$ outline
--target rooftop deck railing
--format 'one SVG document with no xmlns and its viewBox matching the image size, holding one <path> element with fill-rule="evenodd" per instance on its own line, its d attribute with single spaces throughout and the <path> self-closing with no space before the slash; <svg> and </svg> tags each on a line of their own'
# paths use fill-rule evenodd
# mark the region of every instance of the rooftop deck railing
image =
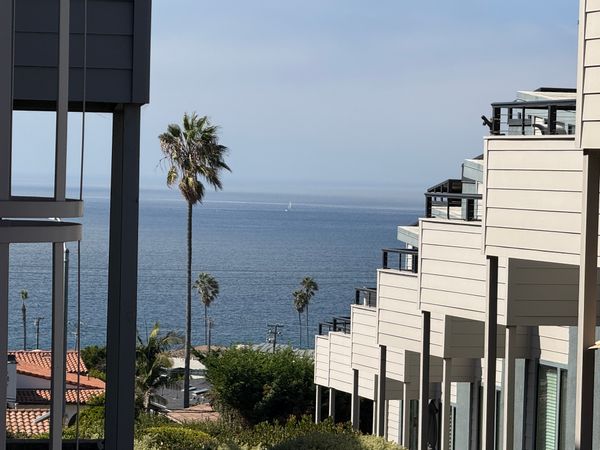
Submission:
<svg viewBox="0 0 600 450">
<path fill-rule="evenodd" d="M 484 126 L 488 126 L 492 135 L 571 135 L 575 133 L 575 118 L 576 102 L 573 98 L 564 100 L 532 101 L 518 101 L 492 104 L 492 118 L 482 117 Z"/>
<path fill-rule="evenodd" d="M 349 334 L 351 330 L 351 318 L 347 316 L 341 316 L 339 317 L 334 317 L 331 321 L 323 322 L 319 323 L 318 329 L 319 335 L 323 335 L 332 332 L 342 332 L 346 334 Z"/>
<path fill-rule="evenodd" d="M 425 192 L 426 201 L 425 212 L 426 218 L 430 218 L 434 217 L 433 212 L 434 207 L 441 207 L 446 209 L 446 218 L 451 220 L 451 207 L 462 207 L 463 200 L 465 203 L 465 209 L 461 219 L 469 221 L 479 220 L 476 213 L 476 201 L 481 200 L 483 195 L 479 194 L 463 193 L 449 193 Z"/>
<path fill-rule="evenodd" d="M 382 250 L 382 269 L 394 269 L 407 272 L 418 273 L 418 249 L 400 248 L 386 248 Z"/>
<path fill-rule="evenodd" d="M 355 305 L 361 305 L 371 307 L 377 307 L 377 288 L 364 287 L 362 288 L 355 288 Z"/>
</svg>

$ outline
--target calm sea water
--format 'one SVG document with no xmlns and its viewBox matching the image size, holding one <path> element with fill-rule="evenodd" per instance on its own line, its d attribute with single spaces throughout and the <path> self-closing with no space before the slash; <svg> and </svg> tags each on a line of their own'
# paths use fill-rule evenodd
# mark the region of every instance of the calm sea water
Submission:
<svg viewBox="0 0 600 450">
<path fill-rule="evenodd" d="M 203 271 L 212 273 L 220 282 L 221 294 L 209 311 L 214 320 L 213 342 L 219 344 L 242 342 L 265 342 L 268 322 L 284 324 L 281 341 L 298 345 L 298 316 L 293 308 L 291 294 L 303 276 L 313 276 L 321 288 L 310 306 L 311 334 L 316 333 L 318 321 L 328 320 L 331 316 L 348 314 L 355 287 L 374 285 L 376 270 L 381 260 L 381 247 L 397 246 L 395 227 L 415 220 L 419 212 L 397 208 L 375 207 L 350 201 L 343 205 L 332 205 L 314 201 L 294 203 L 291 211 L 286 212 L 287 202 L 280 198 L 270 201 L 267 196 L 231 195 L 225 200 L 210 201 L 194 209 L 193 274 Z M 142 193 L 140 205 L 138 329 L 143 335 L 157 320 L 163 329 L 183 330 L 185 313 L 186 223 L 185 204 L 178 196 L 151 191 Z M 82 345 L 103 344 L 105 339 L 107 292 L 108 228 L 109 203 L 106 192 L 92 191 L 86 199 L 81 265 Z M 22 330 L 20 289 L 28 289 L 30 298 L 27 302 L 27 345 L 33 349 L 36 342 L 35 318 L 40 317 L 40 347 L 47 348 L 50 344 L 51 296 L 50 245 L 11 246 L 10 309 L 10 344 L 12 348 L 22 348 Z M 69 325 L 69 345 L 73 347 L 75 338 L 76 246 L 70 245 L 71 253 Z M 195 295 L 193 309 L 194 344 L 203 344 L 203 308 Z"/>
</svg>

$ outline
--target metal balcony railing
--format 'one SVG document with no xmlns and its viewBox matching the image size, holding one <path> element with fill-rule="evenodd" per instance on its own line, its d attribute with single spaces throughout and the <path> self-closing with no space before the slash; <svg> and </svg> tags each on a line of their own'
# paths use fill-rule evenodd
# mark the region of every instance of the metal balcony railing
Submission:
<svg viewBox="0 0 600 450">
<path fill-rule="evenodd" d="M 482 194 L 458 193 L 448 193 L 426 192 L 425 195 L 426 199 L 425 212 L 426 218 L 430 218 L 434 217 L 433 213 L 434 207 L 440 208 L 445 208 L 446 212 L 446 218 L 451 220 L 451 208 L 456 207 L 462 207 L 462 202 L 465 201 L 465 209 L 461 214 L 462 220 L 472 221 L 475 220 L 479 220 L 476 213 L 476 202 L 482 199 Z"/>
<path fill-rule="evenodd" d="M 362 287 L 364 288 L 355 288 L 355 305 L 361 305 L 371 307 L 377 307 L 377 288 Z"/>
<path fill-rule="evenodd" d="M 482 117 L 483 125 L 488 126 L 492 135 L 573 135 L 575 131 L 575 120 L 576 102 L 573 98 L 564 100 L 524 101 L 518 101 L 492 104 L 492 118 Z"/>
<path fill-rule="evenodd" d="M 335 317 L 329 322 L 323 322 L 319 323 L 318 329 L 319 335 L 323 335 L 332 332 L 342 332 L 346 334 L 349 334 L 351 330 L 351 318 L 347 316 L 341 316 L 339 317 Z"/>
<path fill-rule="evenodd" d="M 386 248 L 382 250 L 382 269 L 394 269 L 407 272 L 418 273 L 418 249 L 400 248 Z"/>
</svg>

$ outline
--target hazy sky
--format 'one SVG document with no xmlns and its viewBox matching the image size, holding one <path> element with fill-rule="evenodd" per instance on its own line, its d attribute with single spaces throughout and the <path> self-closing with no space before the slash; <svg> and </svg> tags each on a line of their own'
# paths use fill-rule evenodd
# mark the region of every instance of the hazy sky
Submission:
<svg viewBox="0 0 600 450">
<path fill-rule="evenodd" d="M 161 187 L 165 174 L 156 166 L 160 156 L 157 136 L 169 122 L 179 121 L 185 110 L 206 114 L 222 127 L 222 143 L 230 147 L 232 174 L 226 178 L 226 188 L 232 191 L 336 193 L 381 192 L 393 196 L 422 189 L 442 179 L 459 175 L 460 160 L 482 153 L 482 137 L 486 131 L 478 117 L 490 113 L 490 102 L 512 100 L 516 91 L 545 86 L 575 87 L 578 2 L 559 0 L 452 1 L 360 0 L 235 0 L 212 2 L 201 0 L 154 0 L 153 5 L 151 103 L 143 108 L 141 179 L 143 187 Z M 41 181 L 53 168 L 54 123 L 52 114 L 16 113 L 15 118 L 15 183 Z M 86 173 L 89 185 L 107 185 L 110 165 L 110 115 L 88 115 Z M 78 169 L 79 114 L 72 114 L 69 171 L 74 176 Z"/>
</svg>

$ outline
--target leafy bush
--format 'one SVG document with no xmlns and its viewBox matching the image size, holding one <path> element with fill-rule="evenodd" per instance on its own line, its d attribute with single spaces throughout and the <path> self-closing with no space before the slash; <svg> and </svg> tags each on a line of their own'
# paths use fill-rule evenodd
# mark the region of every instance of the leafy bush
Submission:
<svg viewBox="0 0 600 450">
<path fill-rule="evenodd" d="M 209 435 L 201 431 L 191 429 L 186 427 L 176 426 L 163 426 L 145 429 L 146 438 L 143 439 L 143 444 L 151 447 L 153 444 L 157 449 L 172 450 L 216 450 L 218 446 L 217 442 Z"/>
<path fill-rule="evenodd" d="M 274 446 L 271 450 L 294 450 L 298 449 L 311 450 L 399 450 L 402 448 L 397 445 L 386 441 L 382 438 L 373 436 L 364 436 L 356 434 L 336 434 L 321 432 L 312 432 L 281 443 Z"/>
<path fill-rule="evenodd" d="M 104 406 L 89 406 L 83 409 L 82 409 L 79 415 L 79 434 L 81 438 L 88 439 L 99 439 L 104 437 L 104 417 L 105 411 Z M 67 439 L 76 438 L 76 425 L 74 425 L 67 427 L 63 430 L 63 436 Z M 99 403 L 101 400 L 99 395 L 98 399 Z"/>
<path fill-rule="evenodd" d="M 333 434 L 354 434 L 350 424 L 335 424 L 329 419 L 316 425 L 310 416 L 304 416 L 300 419 L 291 418 L 284 424 L 263 422 L 252 427 L 246 427 L 240 424 L 233 424 L 222 421 L 216 422 L 203 422 L 185 425 L 202 431 L 214 437 L 222 444 L 228 444 L 235 448 L 234 443 L 242 448 L 269 448 L 273 445 L 310 433 L 319 432 Z"/>
<path fill-rule="evenodd" d="M 273 353 L 265 353 L 246 348 L 231 348 L 220 352 L 213 352 L 202 359 L 207 369 L 206 377 L 212 386 L 211 394 L 214 406 L 225 416 L 241 418 L 245 423 L 252 424 L 263 422 L 285 421 L 289 416 L 297 417 L 311 412 L 314 400 L 313 367 L 312 359 L 294 354 L 290 348 Z"/>
<path fill-rule="evenodd" d="M 93 345 L 83 348 L 81 351 L 81 357 L 89 372 L 93 370 L 97 372 L 106 373 L 106 346 L 99 346 Z"/>
</svg>

